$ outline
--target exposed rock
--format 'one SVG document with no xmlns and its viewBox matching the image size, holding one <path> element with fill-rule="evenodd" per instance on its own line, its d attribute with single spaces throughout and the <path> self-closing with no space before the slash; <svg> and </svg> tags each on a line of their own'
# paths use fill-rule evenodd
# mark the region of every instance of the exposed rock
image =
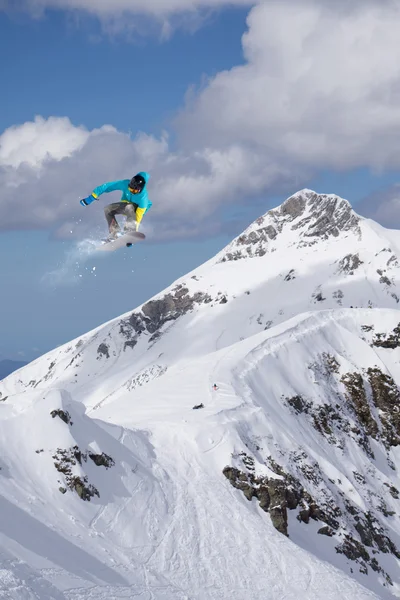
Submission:
<svg viewBox="0 0 400 600">
<path fill-rule="evenodd" d="M 58 472 L 64 475 L 67 488 L 77 493 L 82 500 L 89 501 L 95 495 L 100 497 L 99 491 L 93 485 L 88 482 L 87 476 L 82 477 L 74 474 L 73 467 L 78 464 L 81 466 L 90 457 L 96 465 L 109 468 L 115 464 L 112 458 L 105 453 L 99 454 L 88 452 L 82 452 L 79 447 L 76 445 L 67 449 L 58 448 L 56 452 L 53 456 L 54 461 L 54 465 Z"/>
<path fill-rule="evenodd" d="M 351 560 L 356 561 L 359 559 L 366 561 L 370 561 L 370 555 L 361 543 L 356 540 L 349 535 L 345 535 L 345 541 L 341 544 L 336 547 L 336 552 L 344 555 Z"/>
<path fill-rule="evenodd" d="M 399 266 L 399 263 L 397 257 L 398 256 L 392 255 L 388 260 L 386 264 L 386 266 L 390 268 L 391 267 L 395 267 Z"/>
<path fill-rule="evenodd" d="M 312 245 L 318 242 L 317 238 L 326 239 L 331 236 L 337 237 L 341 231 L 353 231 L 360 235 L 359 220 L 348 202 L 332 195 L 321 195 L 309 190 L 304 190 L 287 199 L 278 209 L 270 210 L 266 215 L 258 219 L 241 235 L 228 246 L 219 262 L 234 261 L 249 257 L 251 258 L 265 255 L 268 250 L 274 252 L 274 247 L 270 248 L 271 244 L 282 231 L 285 226 L 295 230 L 299 230 L 299 247 Z"/>
<path fill-rule="evenodd" d="M 323 535 L 330 537 L 331 537 L 336 534 L 335 533 L 329 526 L 324 526 L 317 531 L 318 534 Z"/>
<path fill-rule="evenodd" d="M 268 489 L 269 488 L 265 485 L 260 485 L 258 489 L 255 489 L 254 495 L 256 496 L 259 501 L 259 507 L 267 513 L 270 505 L 270 497 Z"/>
<path fill-rule="evenodd" d="M 142 319 L 140 315 L 133 312 L 127 320 L 120 323 L 120 332 L 124 335 L 126 335 L 125 327 L 129 326 L 136 334 L 140 335 L 146 329 Z"/>
<path fill-rule="evenodd" d="M 360 258 L 358 254 L 348 254 L 339 261 L 338 273 L 344 273 L 349 275 L 353 275 L 355 270 L 358 269 L 363 262 Z"/>
<path fill-rule="evenodd" d="M 312 404 L 304 400 L 301 396 L 297 395 L 290 398 L 285 398 L 285 399 L 290 406 L 294 409 L 296 413 L 302 413 L 304 412 L 308 413 L 311 408 Z"/>
<path fill-rule="evenodd" d="M 247 475 L 241 472 L 237 469 L 232 467 L 226 467 L 223 469 L 223 473 L 229 480 L 232 486 L 242 491 L 247 499 L 251 500 L 253 496 L 253 487 L 249 484 Z"/>
<path fill-rule="evenodd" d="M 389 286 L 393 285 L 392 284 L 392 281 L 387 277 L 381 269 L 378 269 L 377 272 L 380 276 L 379 282 L 382 284 Z"/>
<path fill-rule="evenodd" d="M 339 420 L 342 418 L 340 416 L 331 405 L 327 404 L 315 409 L 313 416 L 314 426 L 316 430 L 327 435 L 332 435 L 333 431 L 330 425 L 332 420 Z"/>
<path fill-rule="evenodd" d="M 193 406 L 193 410 L 196 410 L 204 408 L 204 404 L 203 403 Z"/>
<path fill-rule="evenodd" d="M 384 439 L 389 446 L 396 446 L 400 444 L 400 393 L 398 388 L 392 377 L 384 373 L 378 368 L 369 368 L 367 371 L 369 380 L 372 390 L 374 404 L 381 412 L 380 418 L 383 429 L 383 435 Z"/>
<path fill-rule="evenodd" d="M 319 405 L 315 405 L 311 402 L 306 400 L 300 396 L 294 396 L 293 398 L 284 398 L 290 406 L 298 413 L 304 413 L 310 415 L 315 429 L 324 435 L 331 436 L 333 432 L 333 424 L 335 423 L 341 426 L 341 428 L 346 429 L 347 427 L 341 415 L 331 404 Z M 328 368 L 332 370 L 336 368 L 336 362 L 328 362 Z"/>
<path fill-rule="evenodd" d="M 64 411 L 60 409 L 58 409 L 51 411 L 51 415 L 53 419 L 58 416 L 64 422 L 69 425 L 73 425 L 73 423 L 71 419 L 71 417 L 68 411 Z"/>
<path fill-rule="evenodd" d="M 385 482 L 384 485 L 389 488 L 389 491 L 390 493 L 394 499 L 398 499 L 400 498 L 399 491 L 396 487 Z"/>
<path fill-rule="evenodd" d="M 246 498 L 250 500 L 254 497 L 258 499 L 261 509 L 270 514 L 271 521 L 276 529 L 284 535 L 288 535 L 288 525 L 287 510 L 295 510 L 300 505 L 300 512 L 306 521 L 310 518 L 317 520 L 325 520 L 325 515 L 312 498 L 304 489 L 299 481 L 284 472 L 277 464 L 275 469 L 285 474 L 282 479 L 263 477 L 255 477 L 253 473 L 246 473 L 234 467 L 225 467 L 223 472 L 233 487 L 242 491 Z M 239 456 L 247 457 L 248 464 L 254 471 L 254 461 L 250 461 L 248 455 L 242 452 Z"/>
<path fill-rule="evenodd" d="M 393 332 L 389 334 L 377 333 L 372 342 L 374 346 L 379 347 L 391 349 L 400 348 L 400 322 L 393 330 Z"/>
<path fill-rule="evenodd" d="M 107 469 L 115 465 L 115 462 L 110 456 L 103 452 L 102 454 L 89 453 L 89 458 L 98 466 L 103 466 Z"/>
<path fill-rule="evenodd" d="M 321 302 L 326 300 L 321 291 L 320 288 L 316 288 L 318 289 L 314 291 L 311 297 L 317 302 Z"/>
<path fill-rule="evenodd" d="M 360 484 L 364 485 L 366 482 L 365 477 L 361 474 L 356 471 L 353 471 L 353 475 L 356 481 Z"/>
<path fill-rule="evenodd" d="M 344 294 L 341 289 L 337 290 L 332 294 L 333 298 L 337 300 L 338 305 L 342 306 L 342 300 L 344 296 Z"/>
<path fill-rule="evenodd" d="M 375 420 L 372 416 L 366 393 L 362 376 L 356 372 L 344 374 L 341 379 L 341 381 L 345 386 L 347 393 L 346 395 L 347 399 L 354 409 L 359 421 L 365 429 L 366 433 L 376 439 L 378 432 L 378 426 Z"/>
<path fill-rule="evenodd" d="M 311 191 L 300 192 L 306 198 L 309 215 L 295 225 L 292 229 L 298 229 L 309 225 L 303 235 L 310 237 L 319 237 L 325 239 L 331 236 L 337 237 L 340 232 L 352 230 L 359 233 L 359 218 L 353 211 L 351 205 L 345 200 L 333 195 L 317 194 Z M 283 208 L 286 203 L 281 206 Z"/>
<path fill-rule="evenodd" d="M 273 526 L 281 533 L 288 536 L 287 525 L 288 525 L 287 518 L 287 511 L 285 506 L 275 506 L 270 509 L 270 516 Z"/>
<path fill-rule="evenodd" d="M 327 374 L 338 374 L 339 372 L 339 368 L 340 366 L 338 361 L 335 356 L 332 355 L 324 352 L 322 355 L 323 363 Z"/>
<path fill-rule="evenodd" d="M 295 270 L 293 269 L 291 269 L 287 275 L 286 275 L 284 279 L 285 281 L 289 281 L 293 279 L 295 279 Z"/>
<path fill-rule="evenodd" d="M 82 478 L 78 477 L 74 477 L 69 483 L 70 489 L 74 489 L 80 498 L 85 501 L 90 501 L 93 496 L 101 497 L 98 491 L 92 484 L 88 484 L 87 477 Z"/>
<path fill-rule="evenodd" d="M 272 471 L 278 475 L 284 477 L 286 474 L 283 468 L 270 456 L 266 459 L 266 463 L 271 470 Z"/>
<path fill-rule="evenodd" d="M 324 497 L 325 501 L 317 503 L 309 492 L 302 486 L 301 479 L 287 472 L 270 456 L 266 461 L 267 466 L 277 474 L 280 478 L 261 476 L 257 477 L 255 473 L 255 459 L 246 452 L 232 455 L 235 460 L 241 459 L 247 472 L 235 467 L 225 467 L 224 474 L 235 488 L 241 490 L 247 499 L 257 498 L 261 509 L 270 514 L 271 521 L 276 529 L 285 535 L 289 535 L 288 526 L 288 510 L 297 510 L 297 519 L 307 525 L 311 520 L 320 521 L 322 526 L 318 530 L 318 534 L 330 537 L 338 536 L 336 552 L 344 554 L 348 559 L 356 562 L 362 573 L 368 573 L 368 567 L 380 573 L 390 585 L 391 578 L 383 569 L 377 559 L 378 552 L 389 554 L 399 557 L 399 551 L 378 519 L 371 511 L 364 512 L 339 490 L 344 507 L 343 511 L 337 504 L 334 494 L 330 492 L 328 483 L 318 464 L 309 457 L 305 452 L 293 451 L 288 458 L 293 468 L 310 481 L 310 489 L 318 490 L 319 500 Z M 354 478 L 360 486 L 365 485 L 366 481 L 364 476 L 354 470 Z M 307 403 L 298 397 L 291 404 L 303 410 Z M 382 498 L 381 503 L 377 508 L 381 510 L 385 509 L 385 504 Z M 394 487 L 393 494 L 399 496 L 398 491 Z"/>
<path fill-rule="evenodd" d="M 152 300 L 143 305 L 141 312 L 132 313 L 129 318 L 125 319 L 120 322 L 120 333 L 126 338 L 125 347 L 134 347 L 136 344 L 140 335 L 146 331 L 151 334 L 155 334 L 162 328 L 165 323 L 175 320 L 189 312 L 198 304 L 211 302 L 211 297 L 207 294 L 202 292 L 198 292 L 191 296 L 188 289 L 184 285 L 180 284 L 175 287 L 173 291 L 156 300 Z"/>
<path fill-rule="evenodd" d="M 106 358 L 109 358 L 110 357 L 109 352 L 109 347 L 107 344 L 103 343 L 101 344 L 100 344 L 97 350 L 97 357 L 98 359 L 102 357 L 100 356 L 106 356 Z"/>
<path fill-rule="evenodd" d="M 289 484 L 286 488 L 286 499 L 287 507 L 291 510 L 293 510 L 297 508 L 299 504 L 299 498 L 301 494 L 298 489 L 297 491 L 293 486 Z"/>
<path fill-rule="evenodd" d="M 285 201 L 281 206 L 281 214 L 285 216 L 289 216 L 293 220 L 294 220 L 303 214 L 306 208 L 306 197 L 300 194 L 296 194 Z"/>
<path fill-rule="evenodd" d="M 127 349 L 125 348 L 129 348 L 133 349 L 137 344 L 138 343 L 137 340 L 128 340 L 130 341 L 126 341 L 124 345 L 124 351 Z M 151 339 L 150 341 L 152 341 Z"/>
</svg>

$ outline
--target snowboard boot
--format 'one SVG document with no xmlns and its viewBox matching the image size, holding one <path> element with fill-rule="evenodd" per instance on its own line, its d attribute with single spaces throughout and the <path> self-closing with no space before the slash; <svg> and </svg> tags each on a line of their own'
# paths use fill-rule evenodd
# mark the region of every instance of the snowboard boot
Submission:
<svg viewBox="0 0 400 600">
<path fill-rule="evenodd" d="M 102 242 L 105 243 L 109 243 L 115 241 L 118 237 L 120 233 L 121 232 L 116 232 L 114 233 L 110 233 L 108 237 L 102 239 Z"/>
</svg>

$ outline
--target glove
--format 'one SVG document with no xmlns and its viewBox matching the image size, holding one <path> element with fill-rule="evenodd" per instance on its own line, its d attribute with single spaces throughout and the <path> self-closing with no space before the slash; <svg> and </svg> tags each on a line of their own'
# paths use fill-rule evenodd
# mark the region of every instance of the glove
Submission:
<svg viewBox="0 0 400 600">
<path fill-rule="evenodd" d="M 93 193 L 88 197 L 80 200 L 80 204 L 83 206 L 87 206 L 97 199 L 97 196 Z"/>
</svg>

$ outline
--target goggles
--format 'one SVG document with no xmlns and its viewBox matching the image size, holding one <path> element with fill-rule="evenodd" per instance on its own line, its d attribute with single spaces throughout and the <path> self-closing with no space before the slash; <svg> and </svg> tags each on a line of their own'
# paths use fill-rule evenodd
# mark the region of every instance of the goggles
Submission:
<svg viewBox="0 0 400 600">
<path fill-rule="evenodd" d="M 143 177 L 139 175 L 136 175 L 136 176 L 132 178 L 130 182 L 128 187 L 130 192 L 131 192 L 135 194 L 140 193 L 143 189 L 145 185 L 145 181 Z"/>
</svg>

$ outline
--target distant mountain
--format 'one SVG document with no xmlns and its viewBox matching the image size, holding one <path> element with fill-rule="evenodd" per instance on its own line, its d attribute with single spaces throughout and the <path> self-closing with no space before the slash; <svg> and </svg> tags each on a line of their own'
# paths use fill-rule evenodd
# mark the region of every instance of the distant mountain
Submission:
<svg viewBox="0 0 400 600">
<path fill-rule="evenodd" d="M 165 600 L 393 600 L 400 597 L 400 232 L 386 229 L 356 214 L 345 199 L 304 189 L 261 217 L 218 254 L 139 307 L 46 354 L 0 382 L 0 597 L 15 600 L 106 600 L 128 598 Z"/>
<path fill-rule="evenodd" d="M 19 369 L 28 364 L 26 361 L 17 361 L 6 359 L 2 360 L 0 360 L 0 380 L 6 377 L 13 372 Z"/>
</svg>

